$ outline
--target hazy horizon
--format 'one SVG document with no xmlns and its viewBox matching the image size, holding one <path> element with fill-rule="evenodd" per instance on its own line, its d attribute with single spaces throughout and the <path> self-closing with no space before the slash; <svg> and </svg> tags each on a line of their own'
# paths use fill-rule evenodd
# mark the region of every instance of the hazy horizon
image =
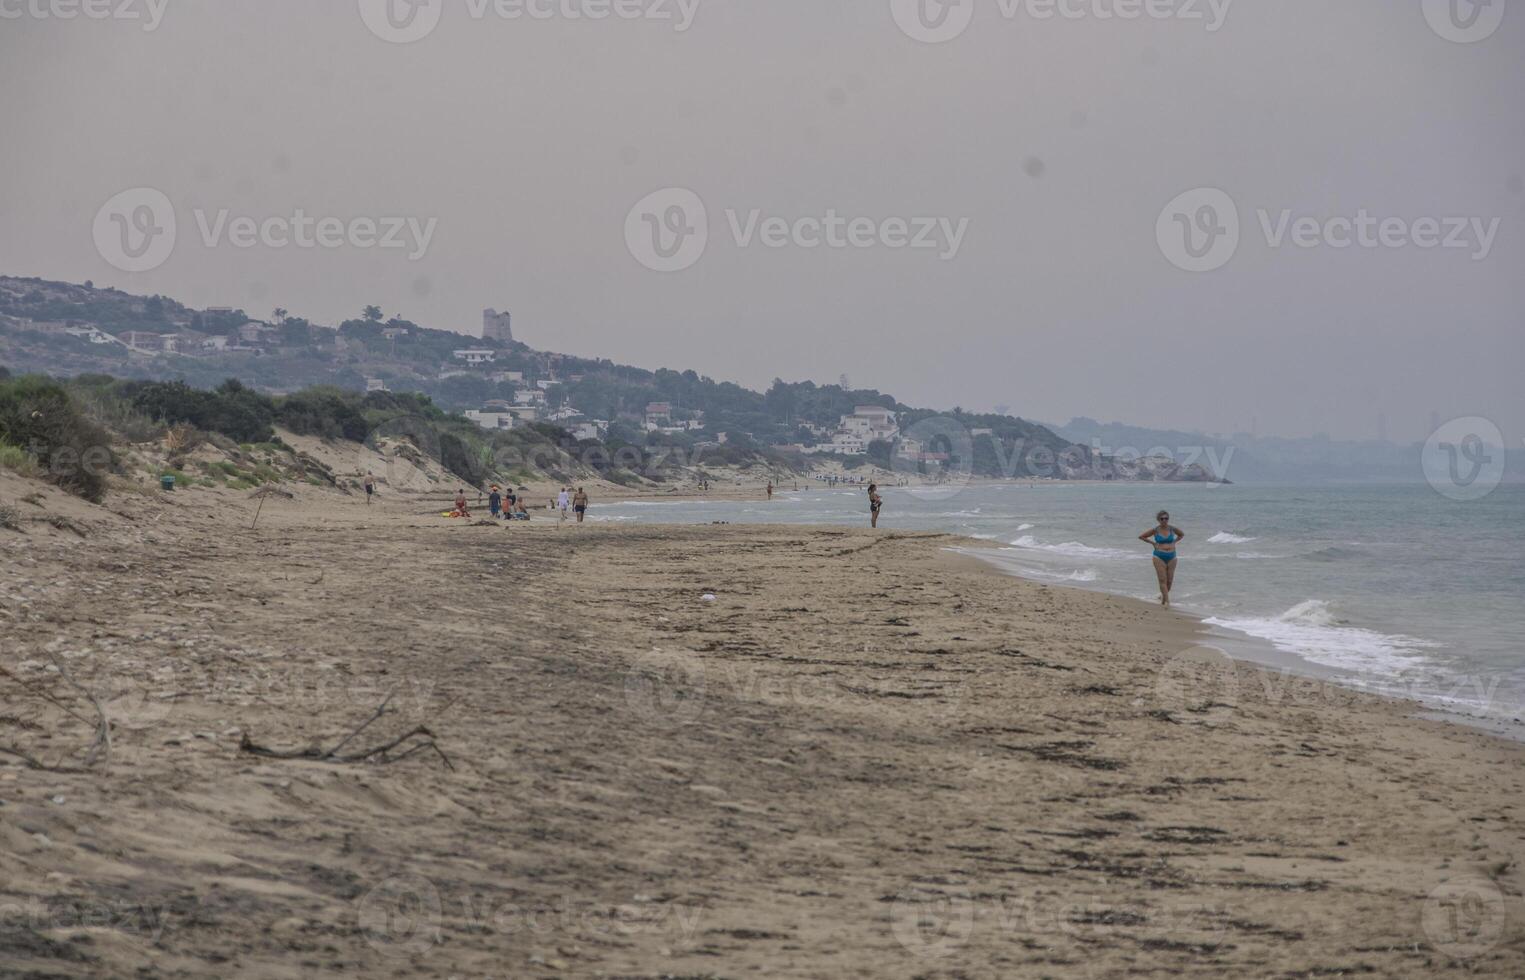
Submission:
<svg viewBox="0 0 1525 980">
<path fill-rule="evenodd" d="M 910 404 L 1011 413 L 1061 423 L 1077 416 L 1152 428 L 1356 439 L 1425 440 L 1432 417 L 1485 416 L 1517 447 L 1525 433 L 1525 393 L 1516 378 L 1524 349 L 1525 120 L 1516 103 L 1525 72 L 1525 13 L 1454 35 L 1429 3 L 1161 0 L 1146 6 L 1171 16 L 1102 17 L 1130 7 L 1115 0 L 985 0 L 912 18 L 917 2 L 744 4 L 719 0 L 461 0 L 438 9 L 397 7 L 388 26 L 381 1 L 198 6 L 130 1 L 140 19 L 60 18 L 62 0 L 0 3 L 0 59 L 7 84 L 0 272 L 165 294 L 194 306 L 233 305 L 265 318 L 275 306 L 332 325 L 370 304 L 426 326 L 477 334 L 484 306 L 513 312 L 515 337 L 537 348 L 699 373 L 764 389 L 774 377 L 879 388 Z M 173 210 L 175 248 L 145 271 L 123 271 L 100 243 L 105 205 L 135 187 L 158 191 Z M 360 230 L 336 247 L 234 243 L 237 218 L 290 220 L 299 210 L 311 220 L 400 219 L 403 248 L 375 247 Z M 1196 223 L 1207 200 L 1193 189 L 1222 189 L 1238 216 L 1237 251 L 1174 254 L 1172 222 Z M 697 224 L 691 201 L 703 202 L 708 239 L 701 251 L 650 254 L 639 238 Z M 1303 216 L 1350 221 L 1320 228 L 1303 248 L 1295 224 Z M 570 17 L 615 8 L 641 16 Z"/>
</svg>

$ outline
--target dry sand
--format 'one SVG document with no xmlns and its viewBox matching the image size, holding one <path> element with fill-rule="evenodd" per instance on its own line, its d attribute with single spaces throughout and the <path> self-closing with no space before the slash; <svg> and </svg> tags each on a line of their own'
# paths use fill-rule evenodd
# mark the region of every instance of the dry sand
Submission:
<svg viewBox="0 0 1525 980">
<path fill-rule="evenodd" d="M 110 511 L 50 498 L 34 508 L 72 506 L 88 538 L 43 524 L 1 534 L 0 743 L 45 764 L 79 767 L 93 738 L 90 690 L 114 719 L 111 759 L 87 771 L 42 771 L 0 755 L 0 974 L 23 976 L 592 976 L 661 977 L 1520 976 L 1525 973 L 1520 745 L 1412 717 L 1414 707 L 1199 657 L 1190 620 L 1137 602 L 1005 578 L 944 551 L 957 540 L 937 535 L 789 527 L 561 526 L 544 516 L 508 527 L 441 521 L 436 502 L 386 495 L 376 507 L 308 486 L 270 502 L 250 531 L 251 500 L 222 490 L 116 498 Z M 391 709 L 337 753 L 365 751 L 426 725 L 440 753 L 417 733 L 382 764 L 262 758 L 240 747 L 334 750 L 391 692 Z"/>
</svg>

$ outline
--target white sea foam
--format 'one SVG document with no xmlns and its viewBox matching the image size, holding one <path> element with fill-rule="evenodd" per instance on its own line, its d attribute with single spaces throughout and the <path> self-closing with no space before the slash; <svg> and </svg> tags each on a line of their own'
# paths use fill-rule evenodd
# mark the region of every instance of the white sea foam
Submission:
<svg viewBox="0 0 1525 980">
<path fill-rule="evenodd" d="M 1043 544 L 1030 535 L 1024 535 L 1010 543 L 1017 548 L 1039 551 L 1064 557 L 1085 560 L 1112 560 L 1127 559 L 1139 557 L 1137 553 L 1120 549 L 1092 547 L 1079 542 L 1068 542 L 1057 544 Z"/>
<path fill-rule="evenodd" d="M 1258 539 L 1252 537 L 1236 535 L 1229 532 L 1219 532 L 1208 539 L 1208 543 L 1213 544 L 1242 544 L 1251 542 Z"/>
<path fill-rule="evenodd" d="M 1268 640 L 1277 648 L 1297 654 L 1314 663 L 1358 671 L 1388 670 L 1414 666 L 1422 660 L 1424 651 L 1438 646 L 1432 642 L 1400 634 L 1388 634 L 1352 625 L 1340 619 L 1327 601 L 1312 599 L 1299 603 L 1275 617 L 1208 618 L 1205 622 Z"/>
</svg>

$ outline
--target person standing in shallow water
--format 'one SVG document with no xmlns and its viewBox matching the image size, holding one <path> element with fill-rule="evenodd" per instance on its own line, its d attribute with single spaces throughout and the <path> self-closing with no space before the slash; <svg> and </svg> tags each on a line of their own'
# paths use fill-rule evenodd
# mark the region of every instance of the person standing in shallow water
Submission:
<svg viewBox="0 0 1525 980">
<path fill-rule="evenodd" d="M 877 484 L 870 484 L 867 489 L 868 496 L 871 514 L 871 527 L 876 528 L 882 505 L 882 497 L 877 493 Z"/>
<path fill-rule="evenodd" d="M 1157 514 L 1158 526 L 1140 535 L 1140 540 L 1153 546 L 1153 562 L 1159 583 L 1162 606 L 1170 606 L 1170 596 L 1178 564 L 1177 545 L 1184 537 L 1184 532 L 1170 524 L 1170 515 L 1166 510 Z"/>
</svg>

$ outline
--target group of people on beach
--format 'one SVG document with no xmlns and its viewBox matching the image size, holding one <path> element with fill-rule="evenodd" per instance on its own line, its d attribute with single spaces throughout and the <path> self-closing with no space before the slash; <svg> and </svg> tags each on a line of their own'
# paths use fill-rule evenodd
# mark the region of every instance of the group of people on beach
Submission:
<svg viewBox="0 0 1525 980">
<path fill-rule="evenodd" d="M 577 523 L 583 523 L 589 503 L 589 498 L 583 487 L 578 487 L 574 492 L 571 487 L 562 487 L 557 497 L 551 504 L 551 508 L 559 512 L 562 522 L 567 519 L 569 509 L 575 513 L 575 519 Z"/>
<path fill-rule="evenodd" d="M 1170 523 L 1170 514 L 1163 510 L 1156 515 L 1157 525 L 1138 536 L 1139 540 L 1152 546 L 1152 562 L 1157 575 L 1161 605 L 1168 607 L 1178 566 L 1177 546 L 1185 537 L 1185 532 Z M 495 483 L 488 493 L 488 506 L 493 519 L 530 520 L 523 498 L 510 487 L 505 494 Z M 575 514 L 576 523 L 583 523 L 589 504 L 589 497 L 583 487 L 563 487 L 548 507 L 559 512 L 562 522 L 567 519 L 569 510 Z M 870 512 L 870 526 L 876 529 L 884 501 L 876 483 L 869 483 L 866 489 Z M 460 489 L 456 495 L 454 517 L 469 517 L 469 511 L 464 489 Z M 375 490 L 375 477 L 367 472 L 364 482 L 368 505 Z M 765 489 L 767 499 L 772 500 L 774 493 L 774 484 L 770 479 Z"/>
<path fill-rule="evenodd" d="M 512 487 L 503 490 L 496 483 L 489 487 L 487 498 L 489 512 L 493 519 L 524 520 L 530 519 L 523 497 Z M 458 504 L 464 498 L 458 496 Z"/>
</svg>

